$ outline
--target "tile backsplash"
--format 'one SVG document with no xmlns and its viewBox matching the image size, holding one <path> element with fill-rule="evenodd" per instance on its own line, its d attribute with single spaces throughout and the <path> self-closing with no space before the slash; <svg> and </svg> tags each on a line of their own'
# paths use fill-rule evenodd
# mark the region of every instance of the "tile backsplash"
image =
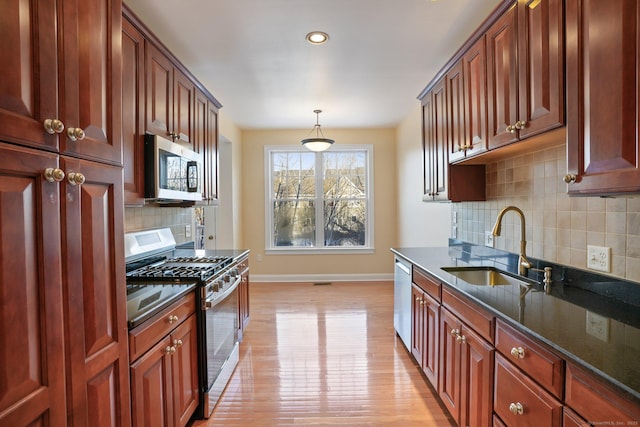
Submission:
<svg viewBox="0 0 640 427">
<path fill-rule="evenodd" d="M 125 233 L 144 230 L 160 228 L 170 228 L 178 244 L 194 240 L 193 234 L 187 238 L 185 233 L 186 225 L 190 225 L 193 233 L 195 218 L 194 208 L 168 207 L 145 206 L 143 207 L 125 207 Z"/>
<path fill-rule="evenodd" d="M 487 164 L 486 175 L 487 201 L 455 203 L 451 206 L 457 220 L 457 239 L 477 244 L 484 244 L 486 231 L 491 231 L 499 211 L 506 206 L 515 205 L 525 213 L 527 253 L 531 257 L 579 268 L 586 269 L 587 259 L 587 245 L 607 246 L 612 248 L 611 275 L 640 283 L 640 196 L 607 198 L 593 197 L 569 197 L 566 193 L 566 185 L 562 179 L 566 172 L 566 158 L 565 145 L 561 144 L 544 150 L 511 157 Z M 507 212 L 504 217 L 501 236 L 494 238 L 494 247 L 518 254 L 520 246 L 520 219 L 512 212 Z"/>
</svg>

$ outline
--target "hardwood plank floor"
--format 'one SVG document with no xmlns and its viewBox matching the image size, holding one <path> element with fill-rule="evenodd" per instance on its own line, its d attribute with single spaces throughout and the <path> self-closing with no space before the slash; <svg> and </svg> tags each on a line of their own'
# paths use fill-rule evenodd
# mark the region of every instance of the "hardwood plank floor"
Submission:
<svg viewBox="0 0 640 427">
<path fill-rule="evenodd" d="M 455 425 L 420 373 L 419 369 L 395 333 L 393 326 L 393 286 L 391 282 L 336 282 L 318 286 L 310 283 L 251 283 L 251 320 L 241 345 L 240 361 L 210 420 L 194 421 L 193 427 L 218 426 L 343 425 L 356 426 L 451 426 Z"/>
</svg>

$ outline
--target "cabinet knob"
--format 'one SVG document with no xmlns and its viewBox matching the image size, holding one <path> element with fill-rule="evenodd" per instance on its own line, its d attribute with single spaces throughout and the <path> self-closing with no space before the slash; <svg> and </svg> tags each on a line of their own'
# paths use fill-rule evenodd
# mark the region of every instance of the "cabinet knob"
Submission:
<svg viewBox="0 0 640 427">
<path fill-rule="evenodd" d="M 84 183 L 86 179 L 85 176 L 81 173 L 73 172 L 71 172 L 67 174 L 68 182 L 72 185 L 80 185 Z"/>
<path fill-rule="evenodd" d="M 465 344 L 466 342 L 466 336 L 462 335 L 457 335 L 456 340 L 457 343 L 461 344 Z"/>
<path fill-rule="evenodd" d="M 167 321 L 168 319 L 169 324 L 172 324 L 178 321 L 179 320 L 178 316 L 173 315 L 169 315 Z"/>
<path fill-rule="evenodd" d="M 85 133 L 83 129 L 79 128 L 68 128 L 67 131 L 67 135 L 71 141 L 83 140 L 85 137 Z"/>
<path fill-rule="evenodd" d="M 460 330 L 458 329 L 453 329 L 450 331 L 450 335 L 454 337 L 458 337 L 460 334 Z"/>
<path fill-rule="evenodd" d="M 566 174 L 563 178 L 564 182 L 568 184 L 576 182 L 577 178 L 576 175 L 572 174 Z"/>
<path fill-rule="evenodd" d="M 525 350 L 521 347 L 513 347 L 510 352 L 513 357 L 519 359 L 524 359 L 525 355 Z"/>
<path fill-rule="evenodd" d="M 44 172 L 44 176 L 47 181 L 50 182 L 60 182 L 64 179 L 65 175 L 64 171 L 58 168 L 46 168 Z"/>
<path fill-rule="evenodd" d="M 510 403 L 509 407 L 509 411 L 516 415 L 521 415 L 524 413 L 524 409 L 523 405 L 519 402 L 514 402 L 516 403 Z"/>
<path fill-rule="evenodd" d="M 177 347 L 181 347 L 183 344 L 182 340 L 178 339 L 177 339 L 173 341 L 174 346 L 177 348 Z"/>
<path fill-rule="evenodd" d="M 520 130 L 525 128 L 527 123 L 526 121 L 520 120 L 518 121 L 517 121 L 515 125 L 514 124 L 515 129 Z"/>
<path fill-rule="evenodd" d="M 165 353 L 171 355 L 175 353 L 176 351 L 176 350 L 175 346 L 167 346 L 165 349 Z"/>
<path fill-rule="evenodd" d="M 514 125 L 508 125 L 506 128 L 506 132 L 511 133 L 515 133 L 516 131 L 516 129 Z"/>
<path fill-rule="evenodd" d="M 44 128 L 47 133 L 52 134 L 58 133 L 58 134 L 62 133 L 64 129 L 64 125 L 63 122 L 57 119 L 46 119 L 43 123 Z"/>
</svg>

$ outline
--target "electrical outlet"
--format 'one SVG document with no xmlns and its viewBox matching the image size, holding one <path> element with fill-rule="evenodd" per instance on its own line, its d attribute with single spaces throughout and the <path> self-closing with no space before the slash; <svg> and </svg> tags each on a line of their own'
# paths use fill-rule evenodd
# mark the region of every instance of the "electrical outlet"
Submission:
<svg viewBox="0 0 640 427">
<path fill-rule="evenodd" d="M 263 261 L 262 260 L 262 256 L 261 254 L 257 254 L 256 256 L 256 260 L 259 262 Z"/>
<path fill-rule="evenodd" d="M 185 225 L 185 236 L 186 238 L 190 238 L 191 236 L 191 225 Z"/>
<path fill-rule="evenodd" d="M 494 245 L 494 237 L 491 231 L 485 231 L 485 246 L 492 247 L 493 249 Z"/>
<path fill-rule="evenodd" d="M 452 214 L 452 222 L 453 224 L 457 224 L 457 211 L 453 211 Z"/>
<path fill-rule="evenodd" d="M 605 342 L 609 342 L 609 328 L 610 324 L 609 319 L 605 317 L 592 312 L 587 310 L 586 313 L 586 333 L 596 338 Z"/>
<path fill-rule="evenodd" d="M 611 247 L 602 247 L 598 246 L 588 245 L 587 256 L 587 267 L 590 269 L 606 272 L 611 272 L 611 266 L 610 262 L 611 256 Z"/>
<path fill-rule="evenodd" d="M 451 229 L 451 238 L 456 239 L 457 237 L 457 226 L 455 225 L 453 225 Z"/>
</svg>

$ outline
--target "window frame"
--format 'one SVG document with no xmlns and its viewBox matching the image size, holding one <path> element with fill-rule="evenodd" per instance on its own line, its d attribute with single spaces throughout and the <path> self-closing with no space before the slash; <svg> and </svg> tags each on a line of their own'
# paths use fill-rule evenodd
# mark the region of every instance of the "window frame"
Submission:
<svg viewBox="0 0 640 427">
<path fill-rule="evenodd" d="M 314 153 L 301 146 L 285 145 L 268 145 L 264 147 L 264 170 L 266 175 L 264 192 L 265 198 L 265 254 L 366 254 L 374 252 L 374 197 L 373 144 L 341 144 L 338 146 L 334 145 L 328 151 Z M 271 168 L 271 153 L 312 153 L 316 155 L 316 173 L 321 175 L 320 179 L 323 183 L 322 154 L 330 152 L 353 152 L 355 151 L 364 152 L 367 172 L 365 205 L 367 219 L 365 229 L 365 246 L 322 246 L 304 247 L 274 246 L 273 224 L 274 216 L 273 207 L 274 201 L 272 192 L 273 186 L 273 174 Z M 324 197 L 322 193 L 315 196 L 315 206 L 323 206 Z M 318 230 L 316 226 L 316 241 L 318 241 Z M 324 224 L 324 214 L 322 214 L 322 224 Z M 316 225 L 319 224 L 316 216 Z"/>
</svg>

